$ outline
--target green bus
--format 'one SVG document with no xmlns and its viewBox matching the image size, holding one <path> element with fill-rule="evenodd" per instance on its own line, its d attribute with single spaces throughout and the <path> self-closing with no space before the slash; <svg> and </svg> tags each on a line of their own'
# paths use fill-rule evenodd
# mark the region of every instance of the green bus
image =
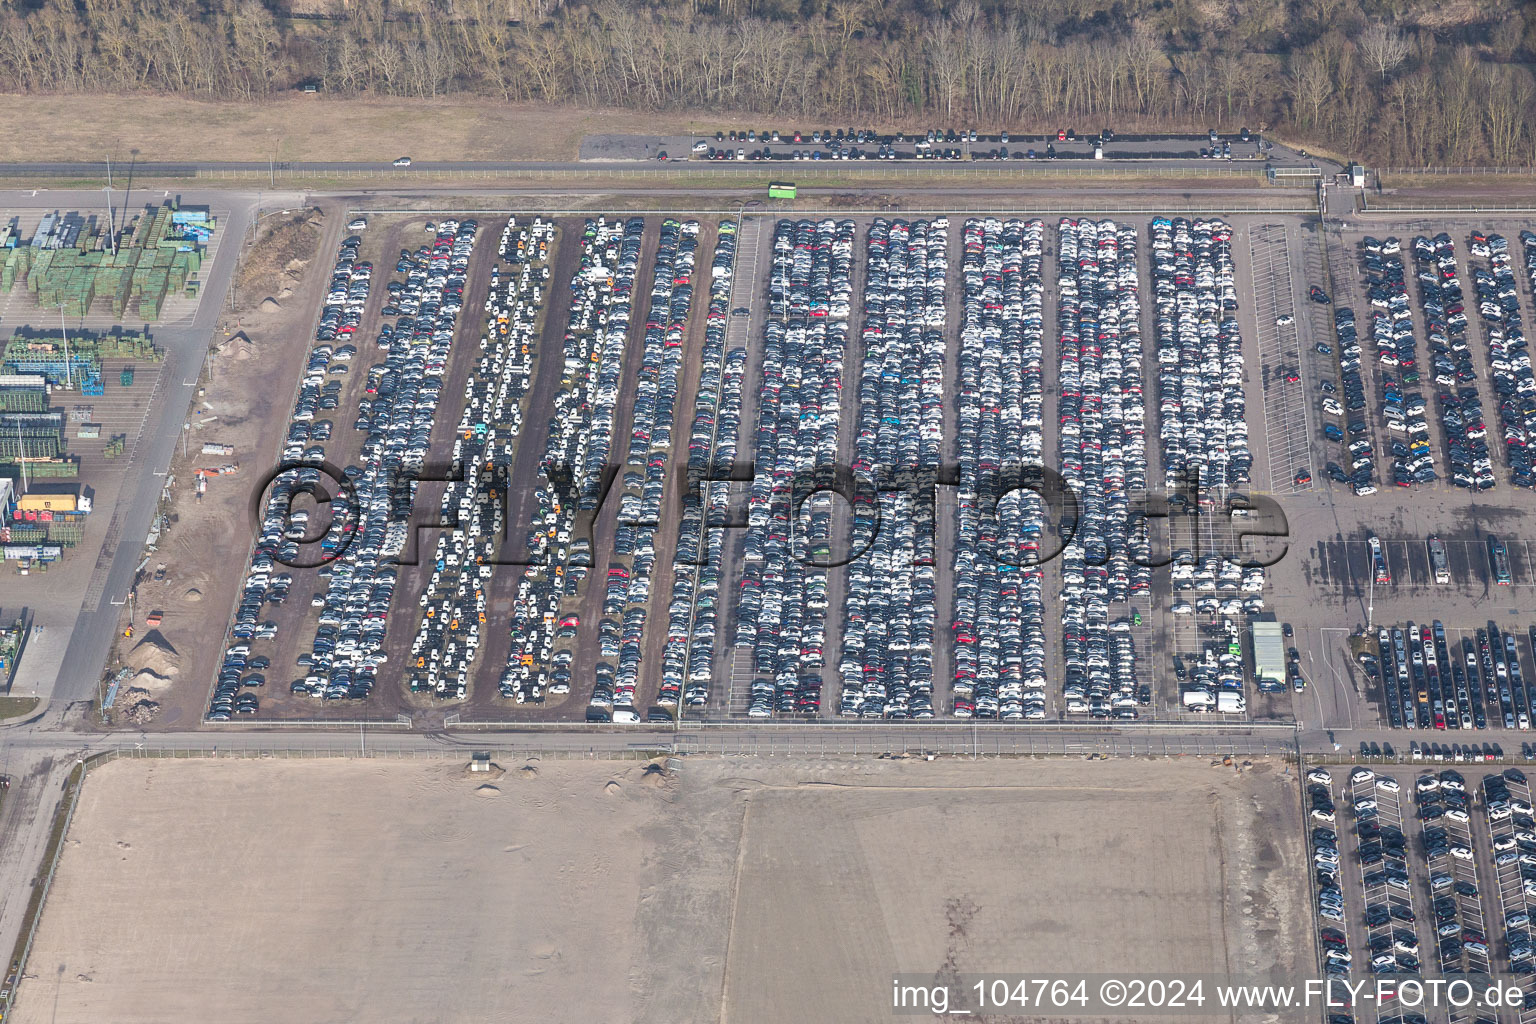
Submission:
<svg viewBox="0 0 1536 1024">
<path fill-rule="evenodd" d="M 797 189 L 795 183 L 781 182 L 770 182 L 768 187 L 769 197 L 775 199 L 794 199 L 797 195 Z"/>
</svg>

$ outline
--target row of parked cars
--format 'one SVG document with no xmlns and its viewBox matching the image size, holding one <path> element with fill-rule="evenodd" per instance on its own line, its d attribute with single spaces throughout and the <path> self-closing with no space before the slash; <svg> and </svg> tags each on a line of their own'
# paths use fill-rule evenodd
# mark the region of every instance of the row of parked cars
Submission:
<svg viewBox="0 0 1536 1024">
<path fill-rule="evenodd" d="M 1487 431 L 1466 335 L 1467 328 L 1454 248 L 1448 235 L 1432 240 L 1419 236 L 1412 245 L 1415 274 L 1428 339 L 1429 361 L 1426 371 L 1438 388 L 1436 398 L 1445 437 L 1447 477 L 1457 486 L 1480 490 L 1492 488 L 1496 483 L 1486 437 Z M 1416 391 L 1401 396 L 1388 387 L 1385 397 L 1386 425 L 1391 435 L 1407 435 L 1407 439 L 1392 437 L 1394 482 L 1401 486 L 1437 479 L 1428 467 L 1429 443 L 1423 396 Z M 1400 273 L 1399 240 L 1390 237 L 1382 242 L 1367 238 L 1367 251 L 1380 245 L 1384 255 Z M 1416 364 L 1402 370 L 1405 384 L 1417 384 L 1421 378 Z M 1377 312 L 1378 321 L 1387 314 Z"/>
<path fill-rule="evenodd" d="M 1351 486 L 1357 497 L 1376 493 L 1374 460 L 1368 435 L 1369 429 L 1363 414 L 1366 407 L 1365 388 L 1361 368 L 1361 349 L 1355 312 L 1352 307 L 1340 306 L 1334 310 L 1334 326 L 1336 338 L 1340 348 L 1341 396 L 1325 395 L 1322 402 L 1322 411 L 1327 414 L 1348 418 L 1347 435 L 1336 424 L 1326 423 L 1323 428 L 1326 438 L 1340 442 L 1347 454 L 1349 469 L 1329 460 L 1325 469 L 1334 480 Z M 1319 341 L 1319 350 L 1324 354 L 1332 354 L 1332 347 Z M 1348 410 L 1341 402 L 1348 402 Z"/>
<path fill-rule="evenodd" d="M 644 220 L 612 221 L 599 217 L 584 222 L 578 265 L 569 283 L 566 326 L 559 357 L 564 359 L 539 466 L 540 485 L 534 489 L 526 541 L 528 560 L 514 601 L 510 624 L 511 645 L 501 682 L 501 694 L 516 700 L 536 699 L 533 688 L 547 669 L 551 688 L 556 676 L 567 686 L 576 654 L 569 645 L 555 651 L 556 641 L 575 639 L 580 627 L 579 616 L 559 614 L 562 599 L 577 595 L 592 566 L 590 540 L 572 536 L 579 515 L 595 512 L 601 496 L 601 473 L 611 445 L 634 282 L 640 260 Z M 615 700 L 611 675 L 597 674 L 589 706 Z M 540 358 L 556 358 L 547 351 Z"/>
<path fill-rule="evenodd" d="M 1238 304 L 1231 248 L 1231 226 L 1219 219 L 1156 218 L 1151 223 L 1161 412 L 1161 438 L 1168 491 L 1180 491 L 1192 481 L 1202 487 L 1241 486 L 1249 482 L 1253 458 L 1247 433 L 1242 342 L 1235 313 Z"/>
<path fill-rule="evenodd" d="M 963 317 L 957 381 L 957 449 L 960 472 L 955 514 L 952 635 L 953 713 L 960 718 L 976 716 L 1037 720 L 1046 718 L 1047 682 L 1043 599 L 1045 507 L 1041 494 L 1017 487 L 1006 471 L 1043 464 L 1043 295 L 1044 223 L 1040 220 L 968 219 L 963 231 Z"/>
<path fill-rule="evenodd" d="M 1335 824 L 1336 814 L 1331 789 L 1332 777 L 1327 768 L 1315 768 L 1307 774 L 1307 791 L 1313 813 L 1309 825 L 1315 880 L 1316 912 L 1320 920 L 1320 943 L 1324 973 L 1331 979 L 1347 979 L 1353 968 L 1353 956 L 1349 949 L 1345 920 L 1345 902 L 1339 877 L 1340 865 L 1339 839 Z"/>
<path fill-rule="evenodd" d="M 1522 770 L 1511 767 L 1502 772 L 1485 775 L 1481 784 L 1482 804 L 1488 821 L 1496 872 L 1499 882 L 1502 936 L 1510 974 L 1528 978 L 1536 969 L 1536 953 L 1530 909 L 1536 902 L 1536 818 L 1527 778 Z"/>
<path fill-rule="evenodd" d="M 461 699 L 466 695 L 469 676 L 486 632 L 486 591 L 506 521 L 504 470 L 522 428 L 522 400 L 532 381 L 536 323 L 543 305 L 550 270 L 547 260 L 554 233 L 553 225 L 536 219 L 532 226 L 519 226 L 513 217 L 503 229 L 484 307 L 485 325 L 479 341 L 481 352 L 466 381 L 464 407 L 454 434 L 452 468 L 457 481 L 445 486 L 438 522 L 458 528 L 439 533 L 430 576 L 419 599 L 423 612 L 411 645 L 408 679 L 412 692 L 430 692 L 442 699 Z M 545 683 L 531 680 L 535 691 Z"/>
<path fill-rule="evenodd" d="M 1147 482 L 1136 230 L 1110 221 L 1063 219 L 1058 225 L 1059 453 L 1063 482 L 1077 497 L 1076 521 L 1062 524 L 1067 541 L 1059 561 L 1062 578 L 1061 601 L 1064 710 L 1096 717 L 1136 718 L 1139 683 L 1129 613 L 1111 617 L 1111 607 L 1151 588 L 1146 533 L 1131 534 L 1129 491 L 1145 492 Z"/>
<path fill-rule="evenodd" d="M 371 266 L 358 267 L 359 238 L 349 237 L 340 244 L 334 265 L 331 285 L 298 391 L 283 452 L 283 461 L 292 465 L 272 480 L 262 512 L 262 525 L 241 590 L 207 716 L 212 721 L 226 721 L 235 713 L 255 713 L 260 701 L 241 687 L 265 684 L 264 675 L 245 675 L 247 669 L 269 667 L 269 658 L 251 653 L 252 641 L 276 638 L 276 623 L 260 621 L 265 605 L 280 606 L 287 598 L 293 579 L 290 573 L 277 571 L 278 562 L 290 563 L 299 557 L 300 542 L 307 536 L 309 510 L 292 508 L 294 496 L 322 488 L 319 464 L 325 453 L 317 435 L 331 436 L 332 422 L 314 420 L 323 399 L 328 410 L 336 407 L 340 384 L 329 371 L 334 368 L 345 369 L 356 347 L 345 345 L 345 357 L 336 360 L 338 329 L 345 325 L 348 336 L 354 331 L 366 302 Z M 332 507 L 332 522 L 324 540 L 331 551 L 353 527 L 346 494 L 340 494 Z M 357 696 L 366 696 L 366 690 L 360 687 Z"/>
<path fill-rule="evenodd" d="M 1393 236 L 1382 242 L 1368 235 L 1361 243 L 1361 256 L 1365 277 L 1367 299 L 1372 309 L 1372 335 L 1380 365 L 1381 409 L 1389 437 L 1393 484 L 1405 488 L 1437 481 L 1424 399 L 1416 387 L 1422 379 L 1400 242 Z M 1352 438 L 1346 443 L 1353 474 L 1368 471 L 1373 481 L 1377 455 L 1367 437 Z M 1343 399 L 1351 416 L 1363 414 L 1364 402 L 1357 375 L 1347 378 Z M 1360 358 L 1358 342 L 1341 343 L 1340 359 L 1352 364 Z"/>
<path fill-rule="evenodd" d="M 713 669 L 714 644 L 719 624 L 719 585 L 730 497 L 727 469 L 734 463 L 741 419 L 742 385 L 747 359 L 745 348 L 725 353 L 738 238 L 737 224 L 721 221 L 711 262 L 709 299 L 706 315 L 704 342 L 697 365 L 698 383 L 691 426 L 687 469 L 691 484 L 683 490 L 683 513 L 679 527 L 658 706 L 702 707 L 708 703 Z"/>
<path fill-rule="evenodd" d="M 1350 809 L 1357 840 L 1357 853 L 1365 898 L 1364 917 L 1371 974 L 1421 974 L 1423 966 L 1416 924 L 1418 917 L 1409 871 L 1409 844 L 1404 828 L 1402 785 L 1395 780 L 1363 766 L 1352 769 L 1349 778 Z"/>
<path fill-rule="evenodd" d="M 390 282 L 391 299 L 414 311 L 400 314 L 391 331 L 380 330 L 387 345 L 385 363 L 360 396 L 358 429 L 364 433 L 357 472 L 348 471 L 356 486 L 360 536 L 321 572 L 330 571 L 308 674 L 302 685 L 308 692 L 340 697 L 350 674 L 352 686 L 371 686 L 378 665 L 386 659 L 383 644 L 390 603 L 397 576 L 396 559 L 405 546 L 418 475 L 425 463 L 478 230 L 478 222 L 446 220 L 435 227 L 433 242 L 401 257 L 407 280 Z"/>
<path fill-rule="evenodd" d="M 1474 295 L 1488 344 L 1491 380 L 1499 408 L 1499 426 L 1514 486 L 1536 487 L 1536 466 L 1530 444 L 1536 430 L 1536 380 L 1523 331 L 1520 304 L 1508 240 L 1501 235 L 1473 232 L 1469 239 L 1472 257 L 1489 262 L 1487 268 L 1474 264 L 1472 268 Z M 1522 234 L 1536 240 L 1528 231 Z"/>
<path fill-rule="evenodd" d="M 599 627 L 599 689 L 611 678 L 613 721 L 638 719 L 633 704 L 643 652 L 643 641 L 655 563 L 655 533 L 660 523 L 666 475 L 671 454 L 676 399 L 680 382 L 684 334 L 690 315 L 699 223 L 667 218 L 661 223 L 655 257 L 649 309 L 644 329 L 641 367 L 636 379 L 628 456 L 620 483 L 618 526 Z M 662 665 L 663 677 L 658 688 L 657 706 L 676 706 L 682 690 L 682 666 L 670 658 Z M 669 628 L 669 644 L 686 639 L 674 615 Z"/>
<path fill-rule="evenodd" d="M 1486 932 L 1486 914 L 1472 857 L 1471 800 L 1463 775 L 1451 768 L 1436 774 L 1423 774 L 1414 781 L 1413 792 L 1420 824 L 1422 848 L 1429 867 L 1430 909 L 1433 917 L 1436 952 L 1442 975 L 1469 974 L 1485 975 L 1491 973 L 1493 957 Z M 1493 838 L 1496 864 L 1516 845 L 1512 836 Z"/>
<path fill-rule="evenodd" d="M 500 694 L 519 703 L 540 701 L 557 686 L 569 686 L 575 652 L 567 646 L 555 651 L 557 639 L 572 637 L 579 628 L 579 617 L 559 615 L 562 599 L 576 595 L 591 569 L 590 542 L 572 538 L 585 477 L 581 477 L 592 414 L 591 392 L 606 349 L 606 325 L 615 287 L 627 288 L 638 265 L 638 239 L 633 245 L 627 280 L 619 270 L 621 243 L 626 235 L 626 224 L 598 218 L 584 222 L 577 268 L 567 286 L 565 331 L 558 356 L 562 360 L 560 386 L 554 397 L 539 469 L 541 485 L 533 489 L 525 542 L 528 563 L 523 569 L 509 619 L 510 643 L 500 682 Z M 540 359 L 558 358 L 554 352 L 543 352 Z"/>
<path fill-rule="evenodd" d="M 862 361 L 858 382 L 858 409 L 852 469 L 866 479 L 911 470 L 935 474 L 942 459 L 944 403 L 943 396 L 948 248 L 948 219 L 908 221 L 878 219 L 871 224 L 867 235 Z M 850 545 L 869 549 L 849 566 L 843 620 L 841 714 L 869 718 L 928 718 L 933 716 L 933 644 L 936 616 L 934 543 L 936 507 L 922 495 L 898 489 L 872 497 L 864 494 L 854 506 Z"/>
<path fill-rule="evenodd" d="M 820 708 L 828 595 L 826 566 L 831 549 L 832 496 L 824 493 L 796 505 L 796 491 L 807 486 L 815 467 L 835 464 L 842 398 L 841 385 L 851 303 L 854 221 L 781 220 L 775 226 L 754 443 L 755 474 L 748 504 L 748 531 L 743 543 L 743 566 L 737 602 L 736 648 L 750 652 L 752 675 L 747 712 L 752 717 L 815 712 Z"/>
</svg>

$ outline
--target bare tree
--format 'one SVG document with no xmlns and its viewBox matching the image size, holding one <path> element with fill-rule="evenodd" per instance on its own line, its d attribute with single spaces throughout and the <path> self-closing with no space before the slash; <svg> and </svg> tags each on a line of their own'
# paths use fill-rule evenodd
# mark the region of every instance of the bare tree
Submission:
<svg viewBox="0 0 1536 1024">
<path fill-rule="evenodd" d="M 1290 92 L 1294 112 L 1302 128 L 1313 128 L 1319 124 L 1321 108 L 1333 91 L 1332 79 L 1325 56 L 1318 48 L 1310 47 L 1292 55 L 1289 79 Z"/>
<path fill-rule="evenodd" d="M 1359 36 L 1359 49 L 1368 66 L 1377 73 L 1382 81 L 1406 59 L 1411 49 L 1411 43 L 1402 33 L 1391 30 L 1382 24 L 1374 24 Z"/>
</svg>

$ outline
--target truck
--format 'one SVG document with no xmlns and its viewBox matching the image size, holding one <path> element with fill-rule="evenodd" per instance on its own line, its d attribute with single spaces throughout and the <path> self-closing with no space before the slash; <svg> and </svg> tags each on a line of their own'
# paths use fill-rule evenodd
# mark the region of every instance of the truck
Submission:
<svg viewBox="0 0 1536 1024">
<path fill-rule="evenodd" d="M 1283 688 L 1286 675 L 1285 652 L 1281 625 L 1274 621 L 1253 621 L 1250 626 L 1254 660 L 1254 682 L 1261 691 L 1270 692 Z"/>
<path fill-rule="evenodd" d="M 1430 536 L 1427 540 L 1428 552 L 1435 583 L 1439 585 L 1445 585 L 1450 583 L 1450 575 L 1447 551 L 1444 541 L 1436 536 Z"/>
<path fill-rule="evenodd" d="M 1490 561 L 1496 584 L 1507 586 L 1512 583 L 1507 549 L 1501 540 L 1496 536 L 1488 535 L 1487 542 Z"/>
<path fill-rule="evenodd" d="M 1377 584 L 1386 585 L 1391 583 L 1391 575 L 1380 539 L 1373 534 L 1368 537 L 1368 544 L 1370 549 L 1374 579 Z"/>
</svg>

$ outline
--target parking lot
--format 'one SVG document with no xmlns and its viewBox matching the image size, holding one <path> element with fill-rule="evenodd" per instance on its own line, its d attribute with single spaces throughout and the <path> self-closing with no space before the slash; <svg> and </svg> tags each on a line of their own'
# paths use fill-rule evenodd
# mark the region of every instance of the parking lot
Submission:
<svg viewBox="0 0 1536 1024">
<path fill-rule="evenodd" d="M 1431 593 L 1446 586 L 1446 593 L 1469 593 L 1490 597 L 1496 604 L 1500 593 L 1514 594 L 1536 583 L 1536 545 L 1509 535 L 1495 536 L 1507 553 L 1508 583 L 1499 584 L 1490 556 L 1487 535 L 1437 534 L 1446 547 L 1450 579 L 1447 584 L 1437 584 L 1425 537 L 1406 538 L 1385 536 L 1380 541 L 1391 579 L 1381 580 L 1371 571 L 1372 555 L 1367 539 L 1331 540 L 1316 543 L 1318 585 L 1349 591 L 1373 581 L 1376 600 L 1389 600 L 1399 588 Z"/>
<path fill-rule="evenodd" d="M 1251 616 L 1277 607 L 1265 569 L 1248 564 L 1248 490 L 1303 503 L 1356 500 L 1326 477 L 1298 484 L 1290 463 L 1306 464 L 1320 354 L 1300 351 L 1328 306 L 1305 299 L 1318 243 L 1298 225 L 1262 220 L 787 219 L 748 216 L 743 222 L 665 218 L 458 221 L 413 219 L 370 226 L 343 248 L 296 401 L 287 458 L 325 458 L 383 518 L 358 520 L 344 560 L 312 570 L 265 565 L 231 624 L 234 653 L 209 704 L 213 713 L 345 718 L 403 713 L 437 718 L 914 717 L 1175 719 L 1217 712 L 1224 720 L 1289 718 L 1292 697 L 1253 689 L 1245 637 Z M 1442 593 L 1416 530 L 1397 513 L 1382 538 L 1386 576 L 1377 584 L 1364 530 L 1301 547 L 1304 585 L 1351 600 L 1374 598 L 1380 621 L 1395 598 Z M 1536 550 L 1501 528 L 1509 585 L 1500 585 L 1485 533 L 1460 518 L 1443 530 L 1451 592 L 1469 601 L 1515 597 L 1536 580 Z M 1075 497 L 1071 508 L 1009 482 L 1010 466 L 1044 463 L 1047 447 Z M 814 468 L 837 462 L 886 485 L 877 502 L 856 487 L 839 498 Z M 371 452 L 400 471 L 432 469 L 411 495 L 389 494 L 360 458 Z M 326 531 L 272 521 L 263 546 L 326 546 Z M 476 472 L 519 481 L 502 503 L 471 500 Z M 1167 517 L 1141 520 L 1141 496 L 1163 486 L 1175 496 Z M 384 426 L 404 381 L 415 386 L 396 441 Z M 900 472 L 939 479 L 930 506 Z M 1183 493 L 1190 477 L 1208 482 L 1197 501 Z M 295 500 L 322 527 L 325 508 Z M 464 483 L 433 482 L 438 465 Z M 391 686 L 372 686 L 387 661 Z"/>
<path fill-rule="evenodd" d="M 1300 340 L 1302 310 L 1296 308 L 1291 245 L 1287 224 L 1264 224 L 1250 229 L 1248 240 L 1253 287 L 1252 308 L 1260 360 L 1260 381 L 1266 441 L 1268 489 L 1271 493 L 1311 489 L 1311 447 L 1314 427 L 1313 396 L 1323 381 L 1303 372 Z M 1304 482 L 1297 474 L 1304 469 L 1308 473 Z"/>
<path fill-rule="evenodd" d="M 1306 773 L 1309 845 L 1313 855 L 1314 891 L 1323 970 L 1330 976 L 1354 980 L 1390 973 L 1437 979 L 1494 974 L 1507 975 L 1524 988 L 1536 1007 L 1536 977 L 1531 970 L 1530 912 L 1536 878 L 1536 844 L 1527 778 L 1521 768 L 1498 769 L 1479 758 L 1423 754 L 1415 743 L 1410 763 L 1396 768 L 1315 766 Z M 1456 1024 L 1477 1021 L 1525 1022 L 1536 1018 L 1536 1009 L 1467 1007 L 1434 1011 L 1426 1018 Z M 1401 1020 L 1393 1007 L 1361 1002 L 1339 1018 L 1357 1022 Z"/>
</svg>

